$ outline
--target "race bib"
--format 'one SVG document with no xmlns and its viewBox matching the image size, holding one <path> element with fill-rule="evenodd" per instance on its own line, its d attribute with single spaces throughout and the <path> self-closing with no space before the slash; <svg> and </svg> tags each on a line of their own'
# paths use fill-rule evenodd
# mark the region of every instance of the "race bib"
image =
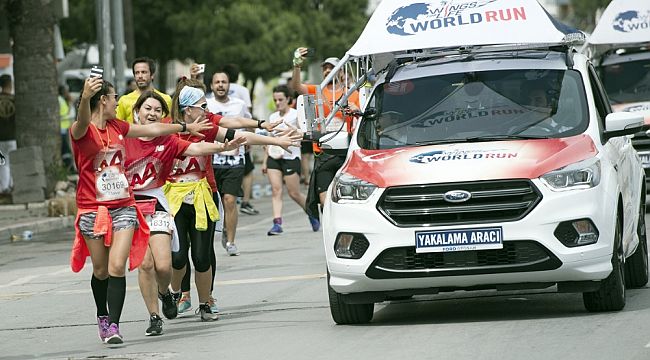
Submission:
<svg viewBox="0 0 650 360">
<path fill-rule="evenodd" d="M 184 183 L 187 182 L 197 182 L 201 180 L 201 178 L 199 175 L 198 177 L 196 173 L 188 173 L 190 174 L 185 174 L 175 177 L 174 182 Z M 193 205 L 194 203 L 194 191 L 192 190 L 184 196 L 183 203 L 190 204 L 188 205 Z"/>
<path fill-rule="evenodd" d="M 117 166 L 107 166 L 95 173 L 96 195 L 97 201 L 109 201 L 127 198 L 129 197 L 128 181 L 121 168 Z"/>
<path fill-rule="evenodd" d="M 282 158 L 285 152 L 285 151 L 282 147 L 274 145 L 268 145 L 267 148 L 267 152 L 270 157 L 274 159 L 278 160 Z"/>
<path fill-rule="evenodd" d="M 193 205 L 194 203 L 194 194 L 195 194 L 194 190 L 193 190 L 186 194 L 183 200 L 183 203 L 190 205 Z"/>
<path fill-rule="evenodd" d="M 145 218 L 149 227 L 151 232 L 163 232 L 171 235 L 171 226 L 172 218 L 170 214 L 164 211 L 157 211 L 154 213 L 145 217 Z"/>
</svg>

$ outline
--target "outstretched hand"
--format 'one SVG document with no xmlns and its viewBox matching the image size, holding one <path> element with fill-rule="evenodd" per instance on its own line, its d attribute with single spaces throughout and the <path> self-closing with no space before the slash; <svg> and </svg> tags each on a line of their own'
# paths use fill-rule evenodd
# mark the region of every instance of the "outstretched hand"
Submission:
<svg viewBox="0 0 650 360">
<path fill-rule="evenodd" d="M 213 126 L 209 119 L 205 118 L 204 119 L 200 121 L 187 124 L 187 131 L 192 135 L 197 136 L 201 138 L 205 136 L 200 132 L 213 128 Z"/>
<path fill-rule="evenodd" d="M 240 136 L 236 137 L 232 140 L 230 141 L 226 139 L 223 144 L 223 148 L 222 150 L 223 152 L 237 149 L 241 146 L 246 144 L 247 140 L 246 137 L 240 135 Z"/>
<path fill-rule="evenodd" d="M 281 119 L 274 122 L 265 121 L 262 125 L 262 129 L 263 128 L 268 131 L 272 131 L 278 126 L 283 123 L 283 120 Z"/>
<path fill-rule="evenodd" d="M 284 150 L 289 152 L 289 147 L 293 146 L 297 147 L 301 145 L 302 135 L 296 133 L 289 129 L 279 133 L 279 136 L 274 137 L 277 139 L 278 143 L 277 145 L 283 148 Z"/>
</svg>

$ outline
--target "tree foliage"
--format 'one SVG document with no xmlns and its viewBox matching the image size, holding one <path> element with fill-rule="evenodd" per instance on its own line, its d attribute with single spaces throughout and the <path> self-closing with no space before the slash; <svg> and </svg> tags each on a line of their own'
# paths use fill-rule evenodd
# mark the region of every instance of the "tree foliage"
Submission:
<svg viewBox="0 0 650 360">
<path fill-rule="evenodd" d="M 589 32 L 593 30 L 596 22 L 595 18 L 597 9 L 605 9 L 609 4 L 612 0 L 571 0 L 575 21 L 575 25 L 579 28 Z"/>
<path fill-rule="evenodd" d="M 238 65 L 243 75 L 248 79 L 269 79 L 290 68 L 293 50 L 300 45 L 317 48 L 317 57 L 342 56 L 360 34 L 367 21 L 366 10 L 367 0 L 194 0 L 180 2 L 169 0 L 139 0 L 133 2 L 133 18 L 136 47 L 136 56 L 149 56 L 163 63 L 169 60 L 191 58 L 207 65 L 209 73 L 224 64 L 233 63 Z M 70 0 L 70 17 L 62 22 L 62 32 L 65 39 L 76 39 L 80 42 L 93 42 L 95 37 L 94 12 L 94 1 Z"/>
</svg>

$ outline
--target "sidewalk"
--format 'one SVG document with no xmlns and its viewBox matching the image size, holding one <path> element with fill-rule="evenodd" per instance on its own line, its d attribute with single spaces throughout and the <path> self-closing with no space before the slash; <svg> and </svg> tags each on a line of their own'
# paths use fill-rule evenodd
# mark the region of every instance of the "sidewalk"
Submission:
<svg viewBox="0 0 650 360">
<path fill-rule="evenodd" d="M 72 226 L 75 216 L 48 217 L 48 201 L 43 202 L 24 204 L 0 205 L 0 245 L 10 243 L 14 240 L 19 240 L 23 237 L 23 232 L 29 231 L 33 235 L 44 232 L 62 229 Z"/>
</svg>

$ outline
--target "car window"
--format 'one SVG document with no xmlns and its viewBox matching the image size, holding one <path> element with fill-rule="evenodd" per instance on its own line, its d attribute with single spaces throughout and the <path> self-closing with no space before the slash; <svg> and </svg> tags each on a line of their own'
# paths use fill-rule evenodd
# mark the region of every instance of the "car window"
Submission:
<svg viewBox="0 0 650 360">
<path fill-rule="evenodd" d="M 612 104 L 626 103 L 642 101 L 648 101 L 650 98 L 650 58 L 644 60 L 632 61 L 604 66 L 600 68 L 601 78 L 607 93 Z"/>
<path fill-rule="evenodd" d="M 369 101 L 368 108 L 374 108 L 373 115 L 362 122 L 358 138 L 360 146 L 375 149 L 415 145 L 440 141 L 449 141 L 483 137 L 529 136 L 534 137 L 564 137 L 578 134 L 586 130 L 588 123 L 586 100 L 581 76 L 576 70 L 560 70 L 518 69 L 447 74 L 381 84 L 376 88 Z"/>
</svg>

